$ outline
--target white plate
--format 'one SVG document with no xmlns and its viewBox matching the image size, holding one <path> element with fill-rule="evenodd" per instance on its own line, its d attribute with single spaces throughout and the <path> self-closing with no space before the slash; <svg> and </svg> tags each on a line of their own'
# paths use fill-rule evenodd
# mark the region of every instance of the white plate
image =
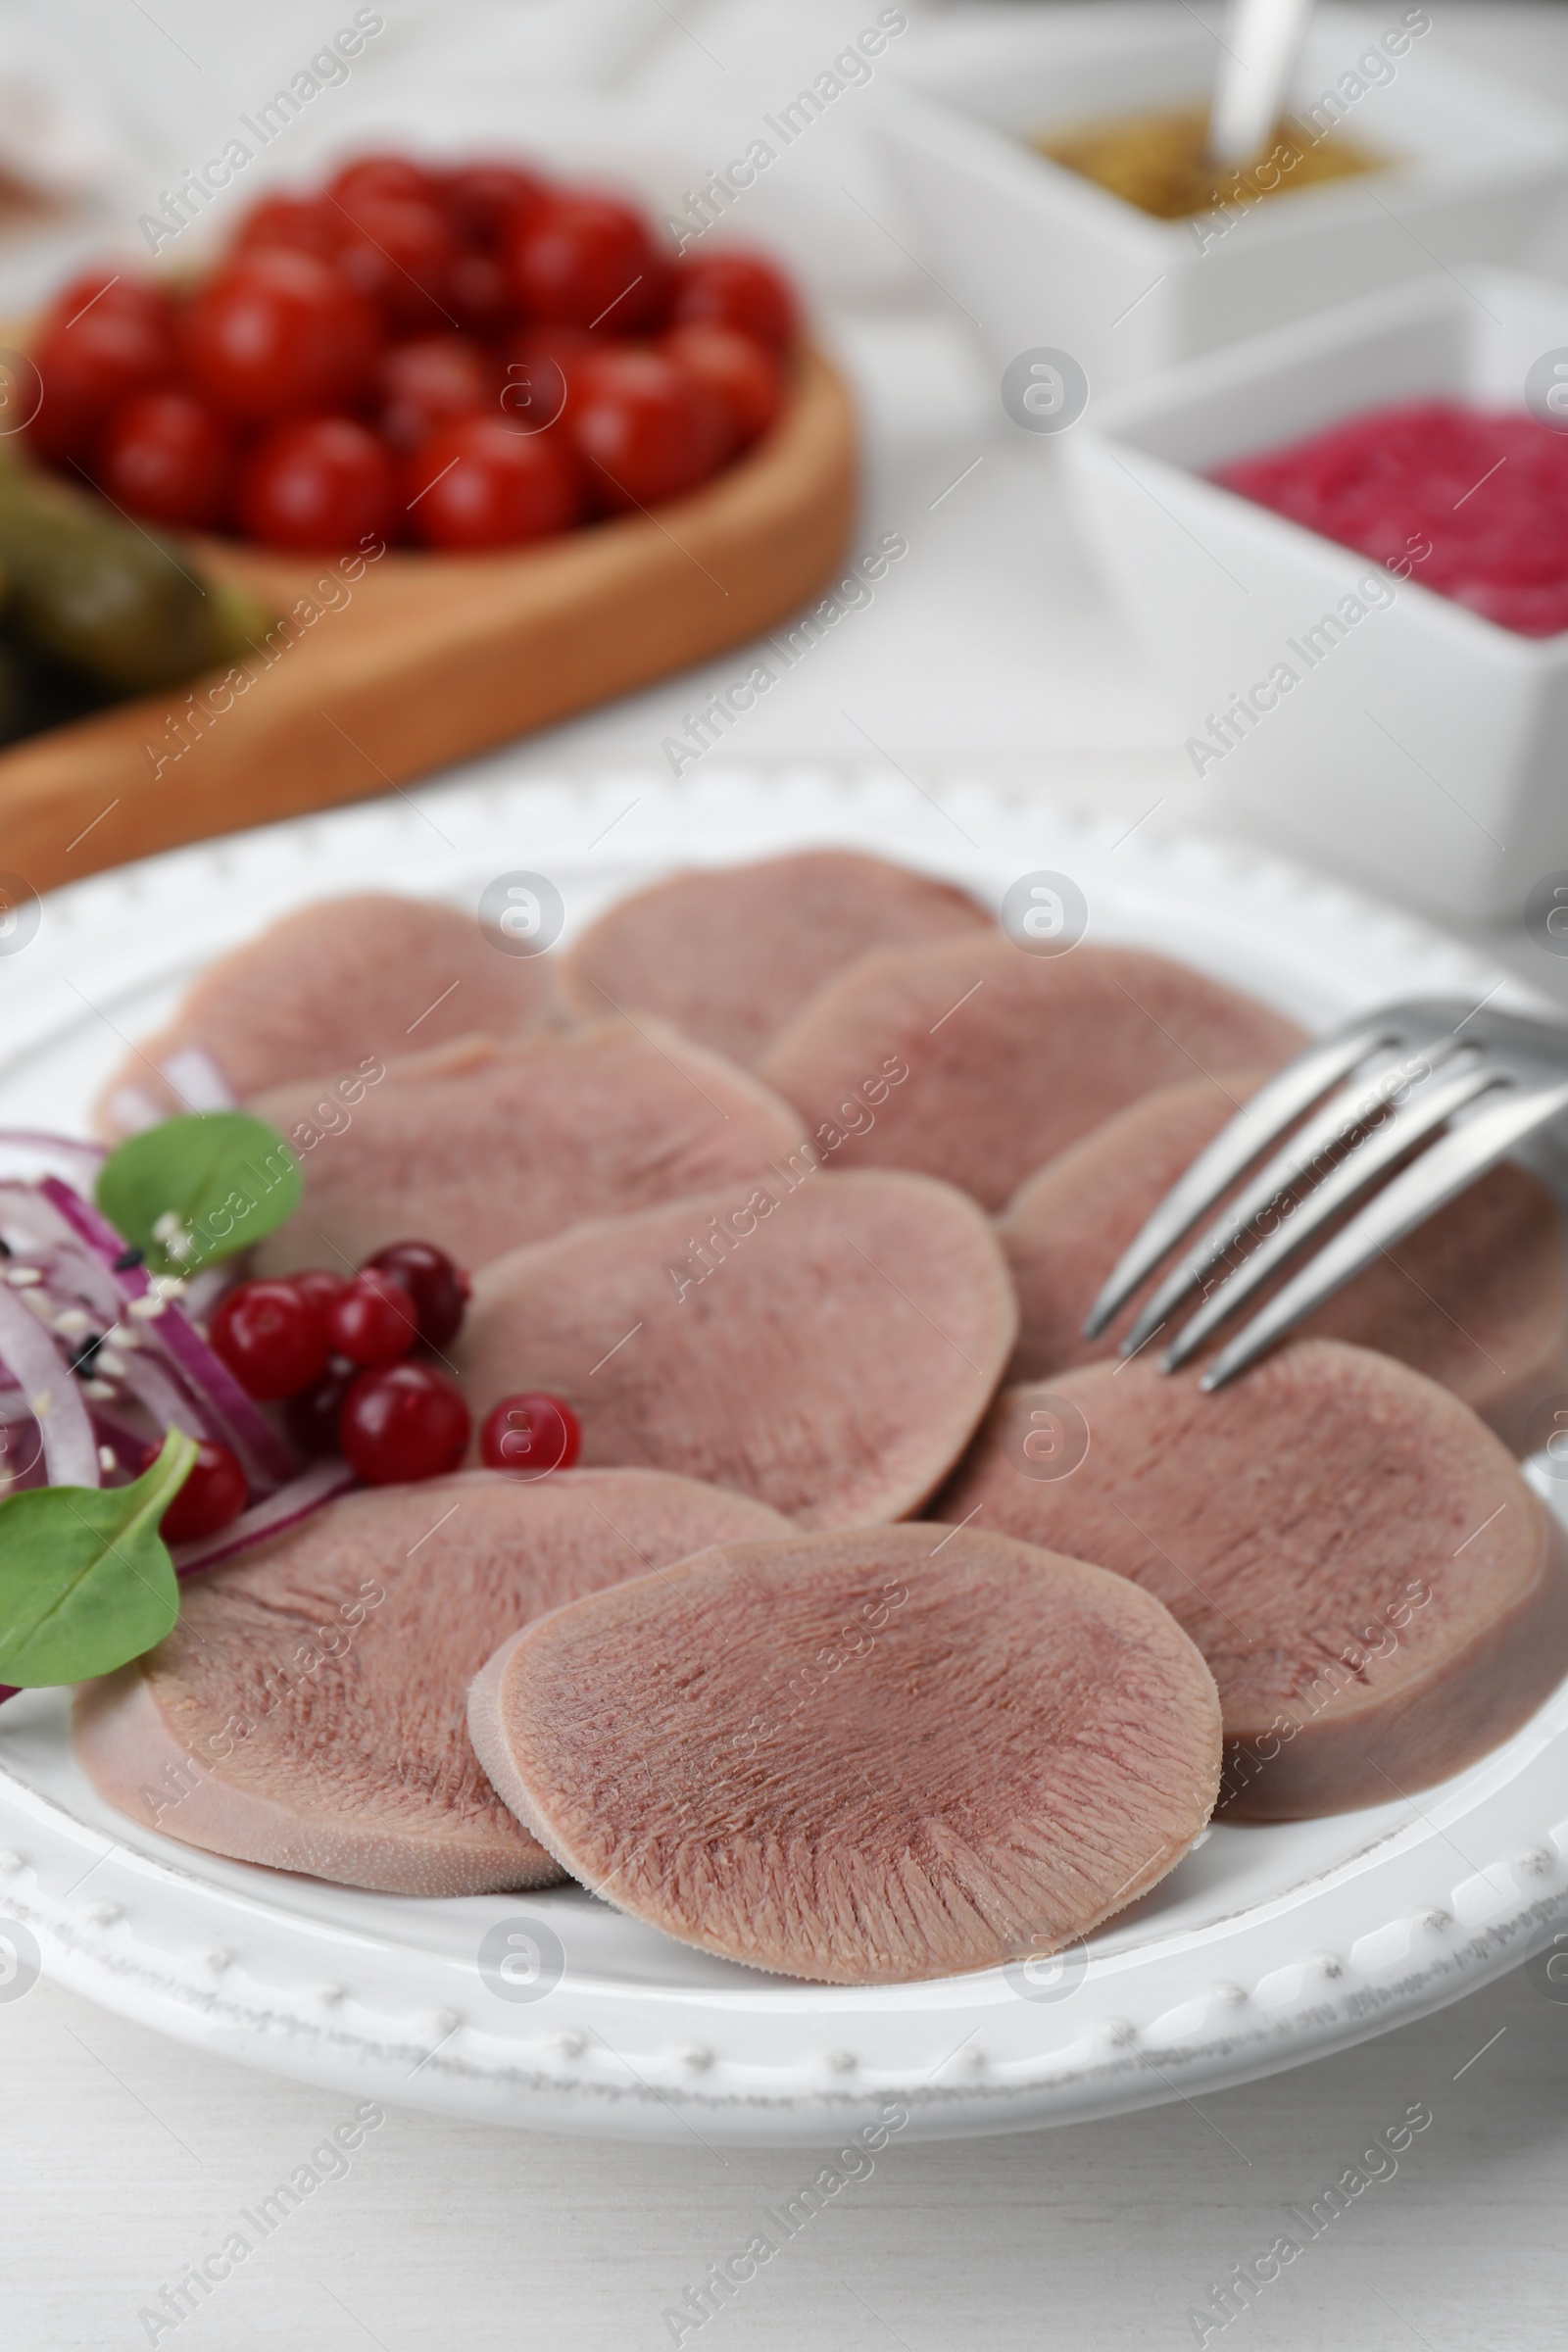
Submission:
<svg viewBox="0 0 1568 2352">
<path fill-rule="evenodd" d="M 433 1902 L 356 1891 L 211 1858 L 129 1823 L 99 1802 L 70 1759 L 63 1693 L 26 1693 L 0 1712 L 0 1901 L 25 1961 L 32 1937 L 48 1974 L 106 2005 L 231 2059 L 470 2118 L 633 2137 L 821 2141 L 899 2103 L 913 2136 L 978 2133 L 1109 2114 L 1254 2077 L 1343 2046 L 1461 1995 L 1545 1943 L 1568 1903 L 1568 1686 L 1505 1748 L 1422 1799 L 1311 1823 L 1213 1830 L 1162 1886 L 1092 1940 L 1086 1963 L 1024 1984 L 1013 1970 L 881 1990 L 816 1987 L 769 1978 L 688 1951 L 575 1890 Z M 468 905 L 495 874 L 522 869 L 549 874 L 577 924 L 610 897 L 670 866 L 830 840 L 879 847 L 997 896 L 1021 872 L 1067 871 L 1087 895 L 1093 935 L 1172 950 L 1318 1023 L 1373 1001 L 1427 989 L 1531 1002 L 1526 993 L 1441 936 L 1302 872 L 1232 846 L 1113 826 L 985 786 L 956 782 L 936 799 L 896 779 L 729 773 L 683 787 L 637 773 L 587 788 L 480 783 L 368 806 L 167 857 L 58 893 L 26 951 L 1 962 L 0 1123 L 79 1127 L 93 1087 L 206 956 L 304 898 L 383 885 Z M 512 1989 L 479 1967 L 480 1938 L 515 1925 L 565 1971 Z"/>
</svg>

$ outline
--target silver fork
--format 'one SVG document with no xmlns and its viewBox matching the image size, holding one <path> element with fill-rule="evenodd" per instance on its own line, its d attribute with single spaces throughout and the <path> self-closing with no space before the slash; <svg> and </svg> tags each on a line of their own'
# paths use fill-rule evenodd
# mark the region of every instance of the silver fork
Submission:
<svg viewBox="0 0 1568 2352">
<path fill-rule="evenodd" d="M 1417 999 L 1356 1017 L 1306 1048 L 1245 1104 L 1178 1180 L 1116 1265 L 1082 1328 L 1095 1338 L 1233 1184 L 1268 1154 L 1150 1297 L 1120 1345 L 1124 1357 L 1139 1353 L 1197 1289 L 1204 1298 L 1161 1357 L 1162 1370 L 1174 1370 L 1315 1235 L 1408 1154 L 1417 1155 L 1304 1265 L 1216 1356 L 1200 1383 L 1210 1392 L 1234 1377 L 1386 1250 L 1452 1200 L 1523 1141 L 1568 1108 L 1568 1024 L 1468 1006 L 1460 1000 Z"/>
</svg>

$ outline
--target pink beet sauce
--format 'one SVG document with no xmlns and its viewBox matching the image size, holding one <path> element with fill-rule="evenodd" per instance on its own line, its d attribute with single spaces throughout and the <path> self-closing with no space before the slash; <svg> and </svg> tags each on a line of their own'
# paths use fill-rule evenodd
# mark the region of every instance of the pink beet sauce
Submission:
<svg viewBox="0 0 1568 2352">
<path fill-rule="evenodd" d="M 1409 574 L 1412 550 L 1429 543 L 1430 555 L 1415 555 L 1419 583 L 1520 634 L 1540 638 L 1568 630 L 1568 436 L 1521 412 L 1486 412 L 1442 399 L 1366 411 L 1328 430 L 1216 470 L 1216 482 L 1310 529 Z"/>
</svg>

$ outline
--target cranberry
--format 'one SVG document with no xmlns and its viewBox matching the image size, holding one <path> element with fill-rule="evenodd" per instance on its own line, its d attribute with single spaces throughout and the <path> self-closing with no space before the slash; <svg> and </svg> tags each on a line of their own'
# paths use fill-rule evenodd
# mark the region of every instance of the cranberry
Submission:
<svg viewBox="0 0 1568 2352">
<path fill-rule="evenodd" d="M 320 1303 L 287 1280 L 264 1279 L 244 1283 L 224 1296 L 215 1310 L 208 1331 L 209 1345 L 254 1399 L 272 1402 L 293 1396 L 318 1378 L 325 1368 L 329 1349 L 325 1319 Z"/>
<path fill-rule="evenodd" d="M 406 1355 L 417 1336 L 417 1307 L 410 1290 L 391 1273 L 371 1265 L 346 1284 L 326 1309 L 326 1326 L 332 1349 L 358 1367 L 386 1364 Z"/>
<path fill-rule="evenodd" d="M 366 1485 L 416 1482 L 438 1476 L 458 1468 L 468 1443 L 471 1422 L 467 1407 L 455 1381 L 437 1367 L 421 1361 L 405 1361 L 362 1371 L 347 1391 L 339 1420 L 339 1446 L 349 1466 Z"/>
<path fill-rule="evenodd" d="M 485 1466 L 529 1478 L 541 1478 L 554 1470 L 570 1468 L 580 1453 L 582 1434 L 578 1416 L 565 1401 L 544 1393 L 522 1393 L 502 1399 L 487 1416 L 481 1429 L 480 1455 Z"/>
<path fill-rule="evenodd" d="M 228 1447 L 215 1441 L 202 1440 L 185 1482 L 163 1514 L 159 1531 L 167 1544 L 179 1544 L 208 1538 L 231 1523 L 244 1508 L 247 1498 L 246 1479 L 240 1464 Z M 147 1446 L 139 1468 L 144 1471 L 160 1456 L 162 1446 Z"/>
<path fill-rule="evenodd" d="M 308 1268 L 297 1271 L 287 1278 L 296 1290 L 318 1305 L 323 1313 L 345 1286 L 346 1278 L 326 1268 Z"/>
<path fill-rule="evenodd" d="M 438 1247 L 418 1240 L 392 1244 L 375 1252 L 367 1262 L 366 1270 L 378 1269 L 400 1283 L 413 1298 L 416 1314 L 418 1339 L 427 1346 L 438 1349 L 453 1341 L 461 1326 L 470 1288 L 467 1276 Z"/>
<path fill-rule="evenodd" d="M 304 1457 L 312 1461 L 336 1454 L 339 1450 L 339 1420 L 346 1392 L 358 1374 L 359 1367 L 337 1360 L 317 1380 L 286 1402 L 283 1419 L 291 1441 Z"/>
</svg>

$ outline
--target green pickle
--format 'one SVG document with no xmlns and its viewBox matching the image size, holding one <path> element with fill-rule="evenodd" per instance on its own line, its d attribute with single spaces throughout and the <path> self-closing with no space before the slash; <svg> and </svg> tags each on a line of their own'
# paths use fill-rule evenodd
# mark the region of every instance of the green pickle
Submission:
<svg viewBox="0 0 1568 2352">
<path fill-rule="evenodd" d="M 267 614 L 240 590 L 202 580 L 185 549 L 117 516 L 84 496 L 15 466 L 0 466 L 0 572 L 5 579 L 4 616 L 12 635 L 84 673 L 86 678 L 122 695 L 180 683 L 203 670 L 242 657 L 269 625 Z"/>
</svg>

